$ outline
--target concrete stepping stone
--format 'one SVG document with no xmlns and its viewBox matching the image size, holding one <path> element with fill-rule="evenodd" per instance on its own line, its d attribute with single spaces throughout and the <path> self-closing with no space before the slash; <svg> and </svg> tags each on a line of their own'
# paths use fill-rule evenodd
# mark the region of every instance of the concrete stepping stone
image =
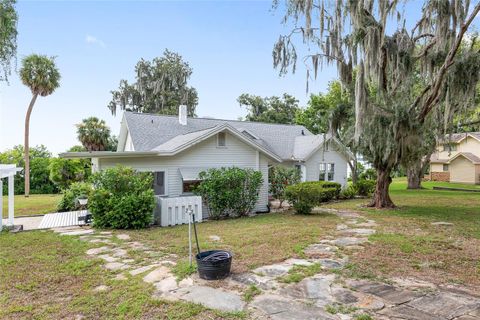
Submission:
<svg viewBox="0 0 480 320">
<path fill-rule="evenodd" d="M 120 273 L 116 275 L 114 279 L 120 281 L 126 280 L 128 278 L 122 273 Z"/>
<path fill-rule="evenodd" d="M 284 264 L 289 265 L 291 265 L 296 266 L 294 265 L 303 266 L 310 266 L 314 264 L 314 262 L 309 261 L 305 259 L 298 259 L 292 258 L 284 261 Z"/>
<path fill-rule="evenodd" d="M 127 256 L 127 251 L 124 249 L 120 248 L 116 248 L 112 250 L 112 252 L 113 256 L 118 257 L 123 257 Z"/>
<path fill-rule="evenodd" d="M 337 224 L 336 230 L 339 231 L 344 230 L 350 228 L 345 224 L 339 224 L 338 226 Z"/>
<path fill-rule="evenodd" d="M 178 285 L 175 277 L 171 276 L 171 277 L 166 278 L 158 282 L 154 283 L 154 285 L 157 290 L 158 291 L 163 294 L 165 294 L 171 291 L 175 290 L 179 288 L 179 285 Z"/>
<path fill-rule="evenodd" d="M 75 230 L 63 232 L 60 233 L 60 235 L 65 236 L 72 236 L 83 235 L 95 233 L 93 229 L 82 229 L 80 230 Z"/>
<path fill-rule="evenodd" d="M 143 244 L 139 242 L 133 241 L 134 242 L 129 242 L 125 244 L 129 246 L 129 247 L 135 250 L 141 250 L 143 251 L 148 250 L 148 247 L 147 247 Z"/>
<path fill-rule="evenodd" d="M 304 249 L 304 253 L 307 257 L 312 258 L 324 258 L 332 256 L 338 249 L 337 247 L 325 244 L 313 244 L 311 245 L 310 245 Z"/>
<path fill-rule="evenodd" d="M 105 243 L 110 244 L 111 242 L 111 240 L 107 239 L 92 239 L 87 241 L 90 243 Z"/>
<path fill-rule="evenodd" d="M 453 226 L 453 223 L 452 223 L 441 221 L 437 222 L 430 223 L 432 224 L 430 225 L 441 226 Z"/>
<path fill-rule="evenodd" d="M 377 231 L 373 229 L 361 228 L 354 228 L 352 229 L 345 229 L 341 231 L 341 233 L 346 234 L 352 234 L 360 236 L 368 236 L 373 234 Z"/>
<path fill-rule="evenodd" d="M 107 262 L 115 262 L 119 259 L 114 257 L 113 257 L 109 255 L 105 255 L 107 254 L 103 255 L 99 255 L 98 257 L 102 259 Z"/>
<path fill-rule="evenodd" d="M 422 296 L 422 294 L 418 292 L 409 291 L 405 290 L 401 290 L 391 285 L 372 281 L 365 280 L 363 281 L 347 281 L 347 283 L 353 288 L 358 291 L 376 296 L 382 299 L 388 303 L 394 305 L 403 304 L 407 302 Z"/>
<path fill-rule="evenodd" d="M 406 304 L 409 306 L 426 313 L 437 316 L 439 318 L 452 319 L 464 315 L 466 315 L 480 308 L 480 299 L 474 297 L 447 292 L 440 292 L 439 294 L 427 295 L 409 302 Z"/>
<path fill-rule="evenodd" d="M 331 270 L 334 269 L 341 269 L 345 266 L 345 262 L 340 260 L 326 259 L 320 259 L 318 261 L 323 269 Z"/>
<path fill-rule="evenodd" d="M 326 305 L 334 301 L 334 297 L 332 295 L 331 288 L 330 288 L 335 278 L 335 275 L 330 274 L 328 275 L 319 275 L 309 278 L 304 279 L 296 284 L 290 285 L 280 291 L 281 293 L 294 298 L 309 299 L 317 300 L 317 305 L 321 306 Z"/>
<path fill-rule="evenodd" d="M 104 267 L 109 270 L 115 271 L 116 270 L 122 270 L 128 268 L 128 265 L 125 264 L 120 262 L 110 262 L 106 264 L 105 265 Z"/>
<path fill-rule="evenodd" d="M 243 311 L 246 305 L 240 296 L 234 293 L 221 290 L 205 286 L 193 286 L 179 289 L 176 293 L 182 300 L 199 304 L 209 308 L 215 309 L 227 312 L 236 312 Z"/>
<path fill-rule="evenodd" d="M 101 235 L 110 235 L 113 233 L 110 231 L 102 231 L 98 233 Z"/>
<path fill-rule="evenodd" d="M 254 308 L 261 311 L 271 319 L 276 320 L 303 320 L 307 319 L 312 320 L 330 320 L 339 319 L 337 316 L 329 314 L 321 308 L 297 302 L 291 299 L 277 295 L 267 294 L 263 294 L 256 297 L 250 305 Z"/>
<path fill-rule="evenodd" d="M 136 261 L 133 259 L 123 259 L 122 262 L 127 264 L 129 263 L 133 263 Z"/>
<path fill-rule="evenodd" d="M 162 266 L 160 266 L 146 275 L 142 280 L 148 283 L 153 283 L 158 282 L 166 278 L 171 276 L 170 270 L 166 267 Z"/>
<path fill-rule="evenodd" d="M 111 250 L 111 247 L 105 246 L 101 246 L 103 247 L 94 248 L 87 250 L 86 253 L 88 255 L 97 255 L 101 253 L 106 252 Z"/>
<path fill-rule="evenodd" d="M 255 274 L 261 275 L 269 277 L 277 277 L 282 276 L 288 273 L 288 272 L 293 266 L 294 265 L 286 264 L 276 264 L 272 265 L 269 265 L 260 267 L 253 270 Z"/>
<path fill-rule="evenodd" d="M 368 241 L 366 238 L 346 237 L 342 237 L 331 241 L 331 243 L 337 246 L 342 247 L 353 245 L 356 245 L 364 243 Z"/>
<path fill-rule="evenodd" d="M 117 234 L 116 237 L 121 240 L 130 240 L 130 236 L 127 234 Z"/>
<path fill-rule="evenodd" d="M 409 305 L 401 305 L 391 308 L 386 308 L 378 312 L 378 313 L 387 317 L 387 319 L 406 319 L 411 320 L 409 319 L 430 320 L 447 320 L 444 318 L 438 318 L 438 316 L 435 316 L 416 309 L 408 306 Z"/>
<path fill-rule="evenodd" d="M 237 282 L 247 286 L 252 285 L 254 285 L 258 287 L 263 290 L 269 290 L 274 288 L 278 286 L 278 283 L 271 277 L 267 277 L 261 276 L 251 273 L 244 273 L 240 274 L 232 274 L 231 279 L 231 281 Z"/>
<path fill-rule="evenodd" d="M 355 294 L 355 293 L 350 290 L 344 288 L 338 287 L 333 287 L 331 288 L 332 292 L 332 295 L 337 303 L 344 304 L 351 304 L 356 303 L 360 300 L 359 299 Z"/>
<path fill-rule="evenodd" d="M 96 287 L 92 290 L 95 292 L 101 292 L 106 291 L 110 288 L 108 286 L 104 285 L 100 285 Z"/>
<path fill-rule="evenodd" d="M 128 272 L 133 276 L 135 276 L 150 270 L 158 265 L 146 265 L 148 266 L 143 266 L 130 271 Z"/>
<path fill-rule="evenodd" d="M 178 283 L 178 286 L 181 288 L 190 287 L 188 286 L 193 286 L 194 282 L 192 278 L 188 277 L 183 279 Z"/>
</svg>

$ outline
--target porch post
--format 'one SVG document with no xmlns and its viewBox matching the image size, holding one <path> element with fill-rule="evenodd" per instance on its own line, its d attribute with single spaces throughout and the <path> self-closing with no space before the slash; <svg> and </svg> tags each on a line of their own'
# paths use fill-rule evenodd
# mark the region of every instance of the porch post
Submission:
<svg viewBox="0 0 480 320">
<path fill-rule="evenodd" d="M 7 225 L 13 226 L 14 224 L 14 176 L 13 174 L 8 176 L 8 221 Z"/>
</svg>

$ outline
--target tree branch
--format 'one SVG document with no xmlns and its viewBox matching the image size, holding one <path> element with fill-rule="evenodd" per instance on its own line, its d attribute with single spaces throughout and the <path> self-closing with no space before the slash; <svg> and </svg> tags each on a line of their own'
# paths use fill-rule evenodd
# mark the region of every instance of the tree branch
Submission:
<svg viewBox="0 0 480 320">
<path fill-rule="evenodd" d="M 473 10 L 467 21 L 461 26 L 460 31 L 453 46 L 450 50 L 446 58 L 444 63 L 440 69 L 437 77 L 434 83 L 433 89 L 428 97 L 426 102 L 420 115 L 420 121 L 423 123 L 426 117 L 433 108 L 438 97 L 441 86 L 447 70 L 454 62 L 453 60 L 457 53 L 465 33 L 468 29 L 473 20 L 476 16 L 480 10 L 480 3 L 478 3 Z"/>
</svg>

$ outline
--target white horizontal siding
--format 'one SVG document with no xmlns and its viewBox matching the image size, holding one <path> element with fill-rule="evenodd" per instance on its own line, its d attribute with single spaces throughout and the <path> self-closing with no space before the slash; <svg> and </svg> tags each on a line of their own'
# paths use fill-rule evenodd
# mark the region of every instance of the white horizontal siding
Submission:
<svg viewBox="0 0 480 320">
<path fill-rule="evenodd" d="M 319 177 L 319 163 L 335 163 L 334 181 L 341 184 L 342 186 L 346 186 L 347 182 L 347 171 L 348 165 L 347 160 L 344 155 L 339 152 L 334 150 L 335 146 L 330 142 L 328 151 L 321 148 L 314 153 L 305 163 L 306 171 L 306 181 L 318 181 Z"/>
<path fill-rule="evenodd" d="M 183 167 L 198 167 L 203 168 L 226 167 L 234 166 L 244 168 L 259 169 L 262 173 L 264 180 L 264 184 L 260 191 L 260 196 L 255 210 L 265 210 L 268 202 L 268 159 L 261 154 L 257 162 L 257 152 L 258 151 L 227 132 L 226 137 L 226 147 L 217 147 L 217 136 L 212 137 L 174 156 L 168 157 L 148 157 L 105 159 L 99 159 L 99 168 L 103 169 L 114 166 L 118 164 L 131 167 L 140 171 L 165 171 L 167 180 L 166 183 L 166 194 L 171 197 L 182 195 L 182 179 L 179 169 Z"/>
</svg>

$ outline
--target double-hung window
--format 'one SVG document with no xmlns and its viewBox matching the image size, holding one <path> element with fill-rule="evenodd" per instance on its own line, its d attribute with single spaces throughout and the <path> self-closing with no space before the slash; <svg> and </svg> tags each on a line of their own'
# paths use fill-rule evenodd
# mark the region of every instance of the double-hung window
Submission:
<svg viewBox="0 0 480 320">
<path fill-rule="evenodd" d="M 334 163 L 319 163 L 319 181 L 334 181 L 335 175 L 335 167 Z"/>
</svg>

